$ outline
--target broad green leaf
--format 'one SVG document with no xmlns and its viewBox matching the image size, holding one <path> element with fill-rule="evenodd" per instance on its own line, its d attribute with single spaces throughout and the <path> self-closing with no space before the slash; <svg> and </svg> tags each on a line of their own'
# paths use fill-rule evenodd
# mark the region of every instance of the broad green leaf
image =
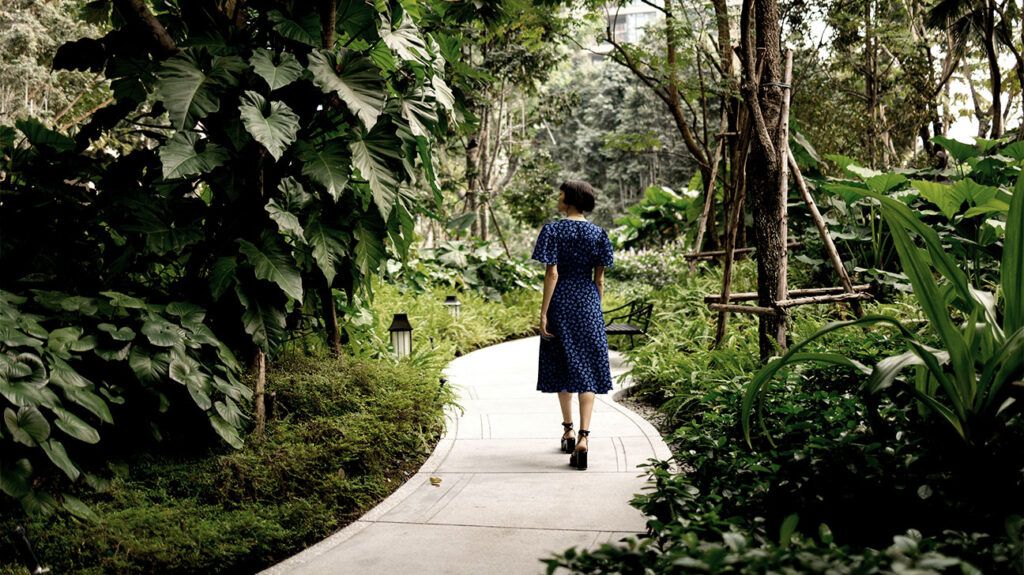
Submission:
<svg viewBox="0 0 1024 575">
<path fill-rule="evenodd" d="M 45 386 L 51 377 L 48 374 L 46 366 L 38 356 L 30 352 L 23 352 L 14 357 L 11 366 L 11 371 L 9 375 L 11 380 L 22 380 L 18 383 L 39 387 Z"/>
<path fill-rule="evenodd" d="M 236 403 L 228 396 L 225 402 L 217 401 L 214 405 L 216 412 L 227 422 L 236 428 L 242 428 L 246 417 L 238 407 Z"/>
<path fill-rule="evenodd" d="M 281 205 L 285 210 L 293 212 L 299 212 L 309 204 L 312 200 L 312 196 L 304 190 L 303 186 L 294 178 L 290 176 L 282 179 L 278 187 L 282 194 L 282 201 Z"/>
<path fill-rule="evenodd" d="M 455 100 L 454 95 L 451 89 L 440 74 L 435 74 L 431 79 L 431 84 L 434 90 L 434 95 L 437 102 L 442 106 L 449 111 L 454 110 Z"/>
<path fill-rule="evenodd" d="M 791 541 L 799 520 L 798 514 L 794 513 L 785 518 L 780 528 L 780 536 L 779 541 L 780 547 L 785 548 L 789 547 Z"/>
<path fill-rule="evenodd" d="M 187 385 L 191 383 L 200 383 L 204 375 L 202 368 L 198 362 L 193 358 L 176 350 L 172 355 L 169 366 L 169 375 L 171 379 L 183 385 Z"/>
<path fill-rule="evenodd" d="M 393 28 L 386 14 L 381 14 L 381 38 L 387 46 L 397 54 L 402 60 L 421 63 L 428 66 L 433 64 L 421 34 L 415 25 L 412 18 L 405 14 L 398 28 Z"/>
<path fill-rule="evenodd" d="M 297 157 L 303 162 L 302 174 L 308 176 L 314 181 L 324 186 L 329 195 L 336 201 L 340 199 L 348 183 L 350 171 L 350 156 L 344 144 L 336 140 L 331 140 L 318 149 L 308 145 L 301 147 Z"/>
<path fill-rule="evenodd" d="M 306 231 L 306 236 L 309 244 L 312 248 L 312 254 L 314 259 L 325 278 L 328 285 L 332 285 L 336 272 L 336 267 L 340 258 L 347 254 L 347 239 L 343 233 L 327 226 L 322 223 L 317 216 L 313 216 L 307 226 Z"/>
<path fill-rule="evenodd" d="M 80 472 L 70 459 L 63 445 L 59 440 L 51 438 L 40 446 L 51 461 L 66 474 L 68 478 L 74 481 L 79 477 Z"/>
<path fill-rule="evenodd" d="M 397 199 L 398 193 L 398 178 L 387 162 L 401 161 L 401 143 L 398 138 L 379 127 L 362 138 L 355 140 L 349 145 L 352 155 L 352 164 L 356 171 L 354 175 L 367 181 L 371 190 L 374 202 L 384 221 L 388 219 Z"/>
<path fill-rule="evenodd" d="M 71 412 L 59 407 L 51 407 L 50 409 L 58 416 L 55 425 L 70 436 L 86 443 L 93 444 L 98 443 L 100 439 L 99 433 L 90 425 Z"/>
<path fill-rule="evenodd" d="M 303 229 L 296 215 L 288 211 L 280 205 L 275 200 L 271 199 L 265 207 L 272 220 L 276 222 L 279 230 L 283 234 L 292 235 L 300 241 L 304 243 L 306 242 Z"/>
<path fill-rule="evenodd" d="M 1017 141 L 1007 146 L 1000 150 L 1000 154 L 1014 159 L 1018 161 L 1024 160 L 1024 141 Z"/>
<path fill-rule="evenodd" d="M 917 350 L 912 350 L 896 355 L 887 357 L 877 362 L 871 376 L 864 385 L 865 390 L 871 393 L 875 393 L 890 386 L 897 376 L 907 367 L 925 365 L 925 360 L 917 354 Z M 942 352 L 925 348 L 934 355 L 936 360 L 940 365 L 948 362 L 949 358 L 948 352 Z M 932 374 L 936 377 L 945 377 L 944 373 Z"/>
<path fill-rule="evenodd" d="M 186 48 L 165 61 L 158 74 L 157 97 L 167 109 L 175 129 L 180 130 L 193 127 L 197 121 L 219 110 L 224 88 L 237 85 L 238 77 L 248 66 L 245 61 L 236 56 L 214 56 L 207 65 L 208 56 L 202 48 Z"/>
<path fill-rule="evenodd" d="M 939 207 L 940 210 L 946 218 L 951 220 L 959 211 L 966 198 L 963 194 L 963 191 L 947 184 L 919 180 L 915 180 L 910 183 L 925 199 Z"/>
<path fill-rule="evenodd" d="M 213 413 L 208 414 L 212 427 L 223 440 L 235 449 L 241 449 L 243 446 L 243 442 L 236 428 L 226 421 L 220 416 Z"/>
<path fill-rule="evenodd" d="M 180 318 L 180 322 L 184 325 L 191 324 L 200 324 L 204 321 L 206 313 L 203 308 L 191 303 L 176 301 L 168 304 L 165 311 L 169 314 Z"/>
<path fill-rule="evenodd" d="M 254 91 L 246 91 L 241 99 L 241 104 L 239 108 L 242 121 L 246 129 L 255 140 L 263 145 L 277 161 L 288 147 L 295 141 L 299 128 L 299 118 L 285 103 L 278 101 L 269 102 L 258 93 Z"/>
<path fill-rule="evenodd" d="M 304 69 L 299 62 L 291 52 L 285 51 L 278 54 L 263 48 L 259 48 L 254 51 L 249 61 L 255 72 L 266 81 L 272 91 L 292 83 L 300 77 Z"/>
<path fill-rule="evenodd" d="M 197 133 L 186 131 L 179 131 L 158 149 L 161 161 L 163 178 L 168 179 L 182 178 L 196 174 L 208 173 L 215 168 L 224 164 L 229 158 L 229 154 L 226 149 L 215 144 L 201 141 Z M 196 144 L 204 144 L 202 151 L 197 150 Z"/>
<path fill-rule="evenodd" d="M 28 459 L 23 458 L 15 461 L 7 459 L 0 459 L 0 491 L 14 498 L 19 498 L 28 493 L 31 487 L 30 479 L 32 474 L 32 466 Z"/>
<path fill-rule="evenodd" d="M 401 110 L 402 117 L 409 123 L 410 130 L 414 136 L 426 138 L 430 138 L 433 131 L 439 121 L 434 102 L 428 99 L 426 94 L 421 94 L 416 97 L 411 97 L 402 99 Z"/>
<path fill-rule="evenodd" d="M 942 136 L 934 136 L 930 141 L 941 146 L 947 150 L 957 161 L 961 163 L 971 158 L 980 155 L 975 146 Z"/>
<path fill-rule="evenodd" d="M 240 284 L 236 284 L 235 291 L 244 309 L 242 320 L 244 329 L 252 338 L 253 342 L 265 352 L 270 352 L 271 344 L 281 339 L 285 325 L 285 315 L 281 310 L 272 305 L 268 305 L 256 297 L 252 297 L 244 292 Z"/>
<path fill-rule="evenodd" d="M 1003 329 L 1005 334 L 1012 334 L 1024 327 L 1024 176 L 1018 176 L 1007 216 L 1002 258 L 1000 269 L 1000 279 L 1004 301 L 1004 310 Z"/>
<path fill-rule="evenodd" d="M 159 316 L 155 315 L 150 315 L 146 322 L 142 326 L 141 330 L 151 344 L 160 347 L 171 347 L 183 340 L 186 336 L 185 330 L 179 326 L 174 324 Z"/>
<path fill-rule="evenodd" d="M 73 150 L 75 146 L 74 140 L 65 135 L 45 127 L 42 123 L 33 118 L 26 118 L 15 122 L 16 127 L 25 134 L 26 139 L 34 146 L 38 148 L 43 147 L 59 152 L 64 152 Z"/>
<path fill-rule="evenodd" d="M 51 362 L 50 381 L 66 390 L 88 388 L 92 385 L 91 382 L 80 374 L 65 361 L 57 357 L 52 357 Z"/>
<path fill-rule="evenodd" d="M 270 236 L 264 236 L 262 249 L 243 239 L 239 239 L 240 250 L 255 268 L 255 274 L 257 278 L 272 282 L 279 286 L 284 293 L 301 304 L 303 297 L 301 276 L 291 256 L 282 249 Z"/>
<path fill-rule="evenodd" d="M 100 293 L 105 296 L 108 297 L 112 306 L 117 307 L 131 309 L 144 309 L 146 306 L 145 302 L 140 299 L 114 291 L 105 291 Z"/>
<path fill-rule="evenodd" d="M 367 227 L 368 222 L 360 220 L 354 230 L 355 246 L 355 263 L 361 275 L 365 277 L 371 275 L 386 258 L 386 251 L 383 239 L 383 230 Z"/>
<path fill-rule="evenodd" d="M 129 356 L 129 364 L 138 379 L 142 382 L 151 384 L 160 382 L 167 374 L 169 366 L 169 358 L 166 358 L 166 354 L 151 354 L 142 348 L 137 346 L 133 347 Z"/>
<path fill-rule="evenodd" d="M 9 408 L 4 409 L 4 419 L 7 428 L 11 433 L 14 440 L 30 447 L 43 443 L 50 436 L 50 425 L 39 409 L 33 406 L 25 406 L 19 408 L 17 412 Z"/>
<path fill-rule="evenodd" d="M 908 181 L 907 178 L 901 174 L 891 172 L 888 172 L 867 178 L 865 182 L 869 188 L 878 193 L 884 194 Z"/>
<path fill-rule="evenodd" d="M 221 257 L 216 260 L 211 271 L 210 280 L 210 290 L 213 297 L 214 301 L 218 301 L 226 290 L 230 288 L 236 281 L 235 272 L 237 265 L 236 257 Z"/>
<path fill-rule="evenodd" d="M 290 17 L 277 10 L 272 10 L 267 14 L 269 20 L 274 24 L 273 29 L 284 38 L 314 47 L 320 47 L 320 20 L 316 11 L 311 9 L 295 18 Z"/>
<path fill-rule="evenodd" d="M 341 61 L 331 52 L 323 50 L 315 50 L 308 55 L 308 67 L 313 76 L 315 84 L 325 93 L 335 92 L 350 110 L 358 117 L 368 131 L 376 124 L 385 103 L 386 93 L 379 69 L 374 66 L 371 60 L 356 55 L 353 51 L 343 50 Z"/>
<path fill-rule="evenodd" d="M 117 326 L 109 323 L 101 323 L 97 325 L 97 329 L 108 334 L 114 341 L 130 341 L 134 340 L 136 333 L 131 328 L 126 326 L 118 328 Z"/>
<path fill-rule="evenodd" d="M 56 511 L 58 504 L 56 500 L 49 493 L 41 491 L 30 491 L 18 500 L 24 512 L 31 517 L 49 517 Z"/>
<path fill-rule="evenodd" d="M 64 327 L 52 331 L 49 335 L 47 342 L 47 347 L 53 352 L 57 354 L 65 354 L 79 339 L 83 334 L 83 329 L 78 327 Z"/>
<path fill-rule="evenodd" d="M 5 382 L 0 378 L 0 394 L 14 405 L 19 406 L 34 405 L 51 406 L 57 403 L 57 397 L 52 391 L 44 387 L 18 381 Z"/>
<path fill-rule="evenodd" d="M 65 389 L 64 394 L 65 398 L 85 408 L 106 423 L 112 424 L 113 420 L 112 415 L 106 402 L 98 395 L 87 389 L 73 389 Z"/>
<path fill-rule="evenodd" d="M 975 182 L 970 178 L 963 178 L 953 185 L 954 189 L 958 190 L 965 199 L 973 205 L 984 205 L 996 198 L 1000 190 L 996 187 L 979 184 Z"/>
<path fill-rule="evenodd" d="M 95 523 L 100 523 L 99 516 L 93 511 L 91 507 L 79 499 L 65 493 L 63 496 L 62 506 L 73 515 L 79 518 Z"/>
</svg>

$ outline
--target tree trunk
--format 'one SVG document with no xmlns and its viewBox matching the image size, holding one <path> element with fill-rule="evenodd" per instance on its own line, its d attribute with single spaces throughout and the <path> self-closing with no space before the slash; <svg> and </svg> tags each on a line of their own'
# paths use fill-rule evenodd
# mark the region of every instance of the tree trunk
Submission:
<svg viewBox="0 0 1024 575">
<path fill-rule="evenodd" d="M 783 167 L 787 157 L 779 144 L 783 141 L 781 131 L 787 127 L 782 117 L 784 103 L 782 81 L 779 10 L 777 0 L 744 0 L 741 33 L 744 37 L 744 96 L 752 117 L 755 135 L 751 142 L 751 149 L 747 162 L 747 190 L 753 214 L 757 252 L 757 287 L 759 307 L 772 307 L 780 298 L 780 289 L 786 290 L 785 276 L 787 259 L 786 242 L 786 199 L 782 194 L 785 190 L 781 180 L 785 173 Z M 778 346 L 785 346 L 785 318 L 775 315 L 760 315 L 759 320 L 759 347 L 761 360 L 766 360 L 777 352 Z M 749 37 L 751 31 L 744 24 L 750 21 L 751 11 L 755 11 L 756 47 L 761 59 L 761 73 L 755 73 L 754 44 Z"/>
<path fill-rule="evenodd" d="M 341 357 L 341 352 L 340 333 L 335 302 L 331 287 L 325 280 L 319 290 L 319 297 L 321 305 L 321 311 L 325 326 L 325 330 L 326 342 L 331 353 L 336 357 Z"/>
<path fill-rule="evenodd" d="M 995 10 L 994 0 L 987 0 L 984 21 L 985 33 L 984 46 L 988 62 L 990 80 L 991 102 L 991 128 L 990 139 L 997 139 L 1001 137 L 1003 132 L 1003 121 L 1001 95 L 1001 75 L 998 60 L 998 53 L 995 41 Z"/>
<path fill-rule="evenodd" d="M 265 402 L 266 370 L 266 356 L 262 349 L 257 348 L 253 362 L 253 370 L 255 373 L 255 388 L 254 392 L 255 406 L 255 435 L 262 436 L 264 432 L 266 419 Z"/>
</svg>

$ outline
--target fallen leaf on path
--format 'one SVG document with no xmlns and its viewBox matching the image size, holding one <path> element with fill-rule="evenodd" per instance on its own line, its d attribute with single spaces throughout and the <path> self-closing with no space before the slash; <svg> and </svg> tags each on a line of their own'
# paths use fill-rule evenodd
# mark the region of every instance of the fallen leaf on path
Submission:
<svg viewBox="0 0 1024 575">
<path fill-rule="evenodd" d="M 429 478 L 430 480 L 431 485 L 435 486 L 439 486 L 443 480 L 439 477 L 433 477 L 433 476 Z"/>
</svg>

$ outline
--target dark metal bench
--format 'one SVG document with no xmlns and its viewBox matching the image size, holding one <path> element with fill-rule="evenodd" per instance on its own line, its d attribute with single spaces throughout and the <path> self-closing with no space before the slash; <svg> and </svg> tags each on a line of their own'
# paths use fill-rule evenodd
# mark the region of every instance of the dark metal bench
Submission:
<svg viewBox="0 0 1024 575">
<path fill-rule="evenodd" d="M 624 312 L 617 315 L 613 315 L 606 320 L 605 330 L 607 335 L 628 335 L 630 339 L 630 346 L 634 345 L 633 337 L 637 335 L 646 335 L 654 305 L 638 299 L 616 308 L 602 312 L 605 315 L 610 315 L 616 312 Z"/>
</svg>

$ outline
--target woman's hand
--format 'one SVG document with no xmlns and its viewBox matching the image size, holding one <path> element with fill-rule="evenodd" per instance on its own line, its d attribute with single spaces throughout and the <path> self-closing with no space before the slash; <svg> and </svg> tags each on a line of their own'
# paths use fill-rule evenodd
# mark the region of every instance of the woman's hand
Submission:
<svg viewBox="0 0 1024 575">
<path fill-rule="evenodd" d="M 541 314 L 540 319 L 540 333 L 541 337 L 549 338 L 553 335 L 547 331 L 547 319 L 546 314 Z"/>
</svg>

